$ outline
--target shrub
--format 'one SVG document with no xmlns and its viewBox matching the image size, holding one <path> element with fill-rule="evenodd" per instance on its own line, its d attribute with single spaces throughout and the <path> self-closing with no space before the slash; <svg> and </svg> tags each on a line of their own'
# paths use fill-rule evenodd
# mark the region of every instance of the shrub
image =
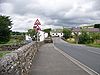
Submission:
<svg viewBox="0 0 100 75">
<path fill-rule="evenodd" d="M 83 33 L 79 36 L 79 40 L 78 43 L 81 44 L 88 44 L 93 42 L 93 39 L 90 37 L 89 33 L 85 32 L 81 32 Z"/>
</svg>

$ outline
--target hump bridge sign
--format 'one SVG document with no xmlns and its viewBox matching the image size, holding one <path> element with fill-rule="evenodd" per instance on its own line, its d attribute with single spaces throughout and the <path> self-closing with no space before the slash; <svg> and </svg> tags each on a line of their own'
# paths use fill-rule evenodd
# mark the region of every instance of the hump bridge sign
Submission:
<svg viewBox="0 0 100 75">
<path fill-rule="evenodd" d="M 34 24 L 34 27 L 33 28 L 37 31 L 42 29 L 38 26 L 41 25 L 40 21 L 37 19 Z"/>
<path fill-rule="evenodd" d="M 35 25 L 41 25 L 40 21 L 37 19 L 34 24 Z"/>
</svg>

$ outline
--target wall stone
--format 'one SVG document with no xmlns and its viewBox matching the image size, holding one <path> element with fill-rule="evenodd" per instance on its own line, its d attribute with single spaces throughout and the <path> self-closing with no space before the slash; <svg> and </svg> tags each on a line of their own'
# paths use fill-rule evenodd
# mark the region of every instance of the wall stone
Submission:
<svg viewBox="0 0 100 75">
<path fill-rule="evenodd" d="M 37 46 L 36 48 L 37 44 L 33 42 L 31 43 L 29 43 L 29 44 L 19 48 L 19 49 L 16 50 L 11 52 L 12 53 L 10 53 L 6 55 L 2 58 L 0 60 L 0 75 L 28 75 L 30 67 L 31 67 L 32 63 L 32 61 L 37 51 Z M 45 43 L 42 42 L 39 42 L 38 44 L 38 48 Z"/>
</svg>

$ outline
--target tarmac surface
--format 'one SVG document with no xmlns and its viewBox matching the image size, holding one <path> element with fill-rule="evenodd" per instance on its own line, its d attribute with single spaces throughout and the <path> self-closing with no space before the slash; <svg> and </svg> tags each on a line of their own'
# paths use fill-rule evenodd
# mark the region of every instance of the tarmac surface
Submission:
<svg viewBox="0 0 100 75">
<path fill-rule="evenodd" d="M 100 75 L 100 48 L 91 47 L 84 45 L 75 44 L 71 44 L 66 42 L 60 38 L 54 38 L 54 43 L 55 47 L 56 47 L 61 50 L 67 54 L 80 62 L 92 70 L 90 71 L 93 72 L 97 75 Z"/>
<path fill-rule="evenodd" d="M 29 75 L 91 75 L 89 74 L 81 68 L 75 64 L 69 59 L 63 55 L 55 49 L 53 44 L 52 43 L 50 44 L 46 44 L 42 46 L 41 47 L 37 53 L 34 59 L 33 60 L 33 61 L 30 71 Z"/>
</svg>

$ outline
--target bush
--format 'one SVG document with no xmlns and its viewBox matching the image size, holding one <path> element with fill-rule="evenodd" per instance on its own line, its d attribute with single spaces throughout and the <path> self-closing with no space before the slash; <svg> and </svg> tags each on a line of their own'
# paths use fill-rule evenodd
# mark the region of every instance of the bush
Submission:
<svg viewBox="0 0 100 75">
<path fill-rule="evenodd" d="M 93 43 L 93 40 L 87 32 L 82 32 L 83 33 L 79 36 L 79 40 L 78 43 L 81 44 L 86 44 Z"/>
<path fill-rule="evenodd" d="M 96 24 L 95 23 L 94 28 L 100 28 L 100 24 Z"/>
<path fill-rule="evenodd" d="M 72 33 L 70 29 L 64 28 L 63 30 L 63 34 L 65 35 L 62 36 L 66 39 L 71 37 L 71 33 Z"/>
</svg>

